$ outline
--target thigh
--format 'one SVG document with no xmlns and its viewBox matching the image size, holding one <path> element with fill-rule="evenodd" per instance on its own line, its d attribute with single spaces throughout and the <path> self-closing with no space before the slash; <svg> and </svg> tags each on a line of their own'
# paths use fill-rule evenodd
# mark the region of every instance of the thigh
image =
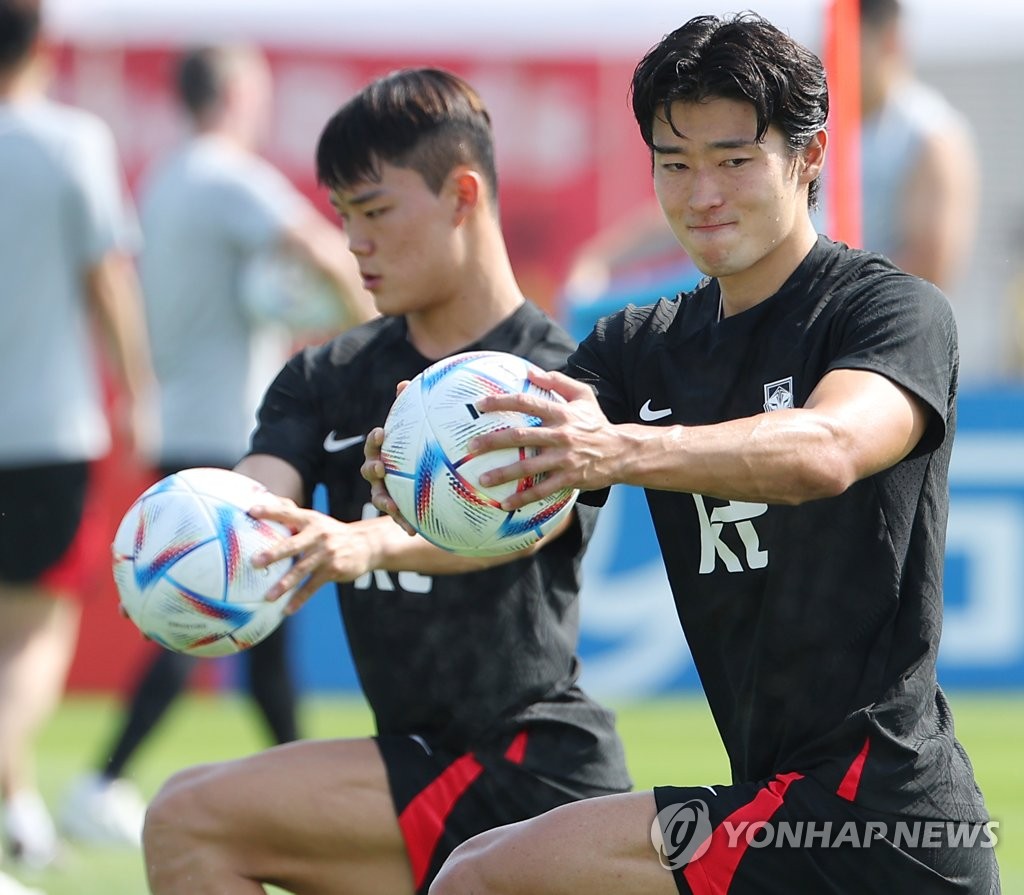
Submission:
<svg viewBox="0 0 1024 895">
<path fill-rule="evenodd" d="M 84 462 L 30 467 L 0 469 L 0 581 L 16 584 L 27 584 L 35 582 L 58 562 L 75 540 L 84 510 L 88 486 L 88 466 Z"/>
<path fill-rule="evenodd" d="M 673 895 L 676 891 L 671 872 L 660 863 L 650 835 L 656 812 L 653 794 L 648 791 L 594 797 L 563 805 L 537 817 L 480 834 L 455 850 L 440 872 L 429 895 L 462 895 L 469 892 L 485 892 L 489 895 L 574 895 L 585 892 L 589 895 Z"/>
<path fill-rule="evenodd" d="M 239 875 L 278 885 L 292 892 L 313 893 L 343 891 L 347 893 L 412 892 L 407 863 L 381 757 L 372 739 L 291 742 L 239 760 L 194 768 L 174 776 L 164 787 L 151 814 L 170 826 L 185 825 L 197 847 L 217 850 L 219 864 L 232 867 Z M 158 838 L 161 830 L 149 831 Z"/>
<path fill-rule="evenodd" d="M 660 828 L 659 861 L 672 870 L 680 895 L 727 892 L 731 895 L 788 895 L 793 892 L 856 893 L 863 895 L 889 895 L 893 892 L 911 892 L 932 895 L 992 895 L 1000 890 L 995 857 L 983 825 L 970 824 L 951 834 L 947 822 L 902 818 L 870 812 L 824 789 L 815 779 L 794 772 L 756 783 L 708 787 L 660 787 L 654 790 L 658 811 L 655 835 Z M 973 846 L 958 848 L 937 840 L 948 835 L 968 837 Z M 938 837 L 933 848 L 928 837 Z"/>
</svg>

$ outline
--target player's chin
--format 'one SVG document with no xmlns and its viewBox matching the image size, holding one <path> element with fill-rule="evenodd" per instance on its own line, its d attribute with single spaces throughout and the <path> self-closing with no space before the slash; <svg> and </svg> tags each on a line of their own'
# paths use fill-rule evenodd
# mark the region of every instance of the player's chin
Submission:
<svg viewBox="0 0 1024 895">
<path fill-rule="evenodd" d="M 373 297 L 375 307 L 382 316 L 393 317 L 407 315 L 420 310 L 419 303 L 412 297 L 403 294 L 401 290 L 386 287 L 379 279 L 370 290 Z"/>
</svg>

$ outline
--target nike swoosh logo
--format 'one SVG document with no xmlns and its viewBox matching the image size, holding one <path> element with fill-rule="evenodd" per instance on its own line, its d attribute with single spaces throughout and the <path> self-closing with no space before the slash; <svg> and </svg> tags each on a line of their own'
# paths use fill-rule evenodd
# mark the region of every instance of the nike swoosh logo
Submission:
<svg viewBox="0 0 1024 895">
<path fill-rule="evenodd" d="M 333 431 L 328 434 L 323 443 L 324 450 L 332 453 L 341 451 L 347 448 L 363 442 L 366 436 L 364 435 L 359 435 L 338 439 Z"/>
<path fill-rule="evenodd" d="M 651 401 L 649 398 L 640 409 L 639 414 L 641 420 L 649 422 L 655 421 L 666 417 L 672 415 L 672 409 L 668 408 L 657 410 L 651 410 Z"/>
</svg>

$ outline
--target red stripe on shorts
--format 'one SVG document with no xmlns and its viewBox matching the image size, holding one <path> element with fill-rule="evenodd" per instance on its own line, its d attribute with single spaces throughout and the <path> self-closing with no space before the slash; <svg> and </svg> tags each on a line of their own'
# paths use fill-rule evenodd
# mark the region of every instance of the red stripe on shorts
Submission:
<svg viewBox="0 0 1024 895">
<path fill-rule="evenodd" d="M 411 864 L 415 889 L 420 888 L 429 870 L 433 854 L 443 833 L 446 821 L 456 803 L 483 771 L 483 767 L 472 754 L 467 754 L 459 757 L 425 788 L 415 796 L 400 814 L 398 820 L 406 845 Z"/>
<path fill-rule="evenodd" d="M 800 773 L 779 774 L 749 802 L 736 809 L 714 829 L 709 847 L 697 860 L 690 863 L 681 871 L 694 895 L 726 895 L 740 863 L 749 845 L 747 836 L 739 836 L 735 842 L 730 842 L 726 824 L 734 830 L 741 824 L 755 824 L 768 821 L 781 806 L 786 792 L 791 783 L 803 777 Z"/>
<path fill-rule="evenodd" d="M 526 731 L 524 730 L 516 734 L 513 740 L 507 749 L 504 756 L 511 764 L 521 764 L 524 760 L 528 736 Z"/>
<path fill-rule="evenodd" d="M 413 798 L 400 814 L 398 819 L 411 864 L 415 889 L 420 889 L 430 868 L 432 858 L 446 825 L 447 820 L 458 801 L 483 771 L 483 767 L 471 753 L 459 757 L 433 781 Z M 525 755 L 528 736 L 526 731 L 519 731 L 504 753 L 505 759 L 513 764 L 521 764 Z"/>
<path fill-rule="evenodd" d="M 837 795 L 851 802 L 855 800 L 870 747 L 870 738 L 867 738 L 860 752 L 852 762 L 837 790 Z"/>
</svg>

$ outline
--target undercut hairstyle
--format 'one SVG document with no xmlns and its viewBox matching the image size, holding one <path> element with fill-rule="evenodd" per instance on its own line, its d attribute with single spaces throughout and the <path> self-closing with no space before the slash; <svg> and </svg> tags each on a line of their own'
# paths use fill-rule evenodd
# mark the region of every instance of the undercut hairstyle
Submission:
<svg viewBox="0 0 1024 895">
<path fill-rule="evenodd" d="M 498 190 L 491 119 L 479 95 L 466 81 L 447 71 L 434 68 L 412 68 L 395 71 L 368 85 L 336 112 L 323 129 L 315 152 L 318 182 L 329 189 L 345 189 L 359 183 L 379 181 L 381 164 L 417 171 L 434 194 L 438 194 L 447 176 L 456 166 L 467 165 L 482 174 L 496 210 Z"/>
<path fill-rule="evenodd" d="M 817 56 L 762 17 L 750 12 L 730 17 L 698 16 L 664 37 L 636 66 L 631 85 L 632 107 L 641 135 L 653 154 L 653 129 L 656 116 L 662 116 L 677 135 L 682 136 L 672 121 L 671 109 L 674 102 L 697 103 L 715 99 L 729 99 L 751 104 L 757 116 L 757 142 L 763 141 L 770 126 L 777 126 L 793 156 L 805 149 L 818 131 L 825 128 L 829 107 L 828 91 L 824 67 Z M 816 206 L 820 177 L 809 185 L 808 204 Z"/>
<path fill-rule="evenodd" d="M 38 0 L 0 0 L 0 70 L 7 70 L 16 66 L 26 58 L 37 39 L 41 29 L 41 12 Z"/>
<path fill-rule="evenodd" d="M 189 49 L 179 58 L 175 74 L 175 86 L 179 100 L 193 118 L 197 118 L 220 102 L 231 79 L 236 76 L 251 57 L 251 51 L 241 47 L 213 47 L 206 46 Z"/>
</svg>

